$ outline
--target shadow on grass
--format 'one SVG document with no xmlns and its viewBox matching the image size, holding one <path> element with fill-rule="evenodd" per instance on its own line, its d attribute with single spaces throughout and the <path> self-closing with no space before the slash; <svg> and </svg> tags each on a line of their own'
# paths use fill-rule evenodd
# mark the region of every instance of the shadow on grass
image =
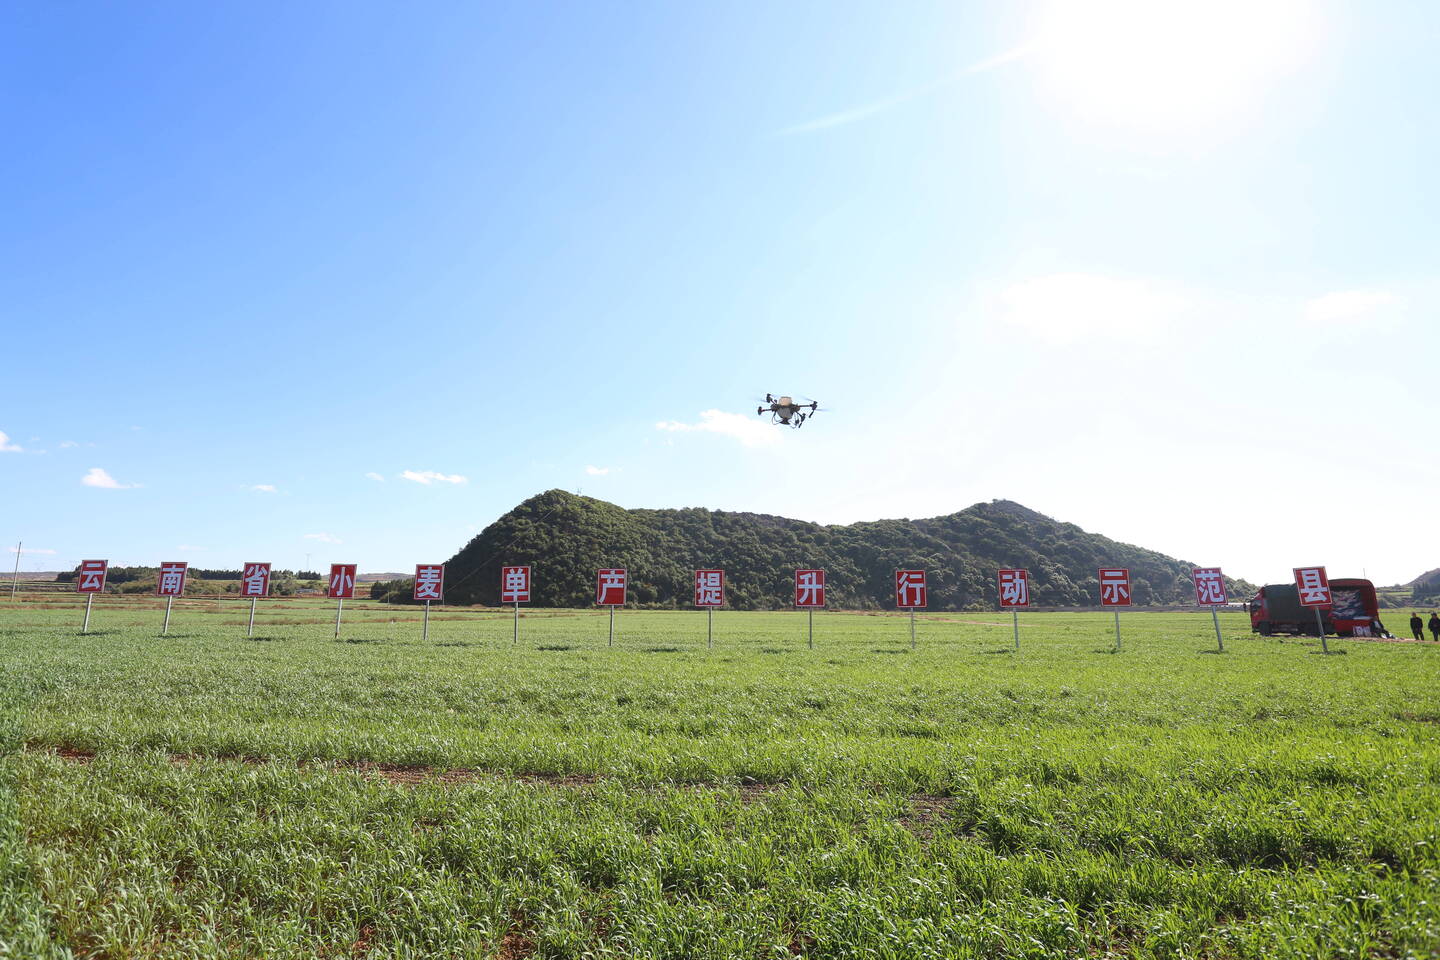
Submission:
<svg viewBox="0 0 1440 960">
<path fill-rule="evenodd" d="M 437 642 L 433 645 L 437 647 L 476 647 L 486 645 L 480 642 L 466 641 L 447 641 L 443 642 Z"/>
<path fill-rule="evenodd" d="M 74 636 L 87 638 L 92 637 L 100 637 L 117 635 L 122 632 L 117 630 L 95 630 L 93 629 L 85 632 L 75 631 Z M 170 636 L 178 636 L 174 634 Z"/>
<path fill-rule="evenodd" d="M 1216 649 L 1202 649 L 1195 652 L 1204 655 L 1219 655 L 1228 652 Z"/>
<path fill-rule="evenodd" d="M 1325 656 L 1339 656 L 1348 655 L 1348 651 L 1343 649 L 1338 649 L 1329 651 L 1321 650 L 1313 650 L 1309 651 L 1311 654 Z"/>
<path fill-rule="evenodd" d="M 540 645 L 535 648 L 539 651 L 557 652 L 573 650 L 577 648 L 572 645 Z"/>
<path fill-rule="evenodd" d="M 282 637 L 263 635 L 251 636 L 241 637 L 240 639 L 245 642 L 268 643 L 282 641 Z"/>
<path fill-rule="evenodd" d="M 643 648 L 643 652 L 652 653 L 676 653 L 681 652 L 679 647 L 649 647 L 647 648 Z"/>
<path fill-rule="evenodd" d="M 759 652 L 763 654 L 780 654 L 792 652 L 795 648 L 784 648 L 762 647 Z"/>
<path fill-rule="evenodd" d="M 908 648 L 871 648 L 870 653 L 886 654 L 907 654 L 911 652 Z"/>
<path fill-rule="evenodd" d="M 378 644 L 387 642 L 387 638 L 348 637 L 344 637 L 338 641 L 350 645 L 370 644 Z"/>
<path fill-rule="evenodd" d="M 1003 648 L 989 649 L 982 652 L 985 654 L 993 655 L 1008 654 L 1013 654 L 1017 651 L 1010 647 Z"/>
<path fill-rule="evenodd" d="M 1122 652 L 1114 648 L 1107 648 L 1103 649 L 1098 649 L 1090 651 L 1096 654 L 1108 654 L 1112 655 Z"/>
</svg>

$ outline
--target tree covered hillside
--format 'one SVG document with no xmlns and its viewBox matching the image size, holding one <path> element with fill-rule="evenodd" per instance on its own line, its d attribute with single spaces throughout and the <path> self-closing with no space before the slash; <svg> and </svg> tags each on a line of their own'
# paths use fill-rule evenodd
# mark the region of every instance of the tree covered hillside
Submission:
<svg viewBox="0 0 1440 960">
<path fill-rule="evenodd" d="M 674 510 L 627 509 L 599 500 L 552 489 L 527 500 L 484 529 L 447 562 L 446 600 L 457 603 L 498 604 L 500 570 L 503 565 L 528 564 L 534 568 L 534 606 L 576 607 L 592 605 L 596 569 L 623 566 L 630 571 L 630 603 L 638 606 L 687 607 L 693 599 L 693 570 L 718 566 L 726 571 L 728 605 L 742 609 L 771 609 L 790 605 L 795 567 L 826 568 L 831 607 L 858 609 L 893 607 L 893 570 L 912 566 L 928 570 L 931 609 L 993 608 L 996 600 L 995 570 L 1005 565 L 1029 568 L 1035 604 L 1059 606 L 1097 604 L 1096 569 L 1103 565 L 1130 566 L 1138 604 L 1192 603 L 1191 564 L 1081 530 L 1008 501 L 977 504 L 955 514 L 922 520 L 897 519 L 829 526 L 766 515 L 690 508 Z M 408 602 L 410 581 L 394 581 L 374 587 L 377 598 Z M 1231 594 L 1240 599 L 1248 598 L 1248 583 Z"/>
</svg>

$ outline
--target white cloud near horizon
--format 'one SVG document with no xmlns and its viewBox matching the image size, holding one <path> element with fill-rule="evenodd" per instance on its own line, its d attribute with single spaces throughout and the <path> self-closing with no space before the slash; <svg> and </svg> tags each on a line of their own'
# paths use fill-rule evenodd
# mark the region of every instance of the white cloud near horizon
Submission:
<svg viewBox="0 0 1440 960">
<path fill-rule="evenodd" d="M 255 484 L 248 487 L 249 490 L 257 492 L 272 493 L 278 492 L 276 485 L 272 484 Z"/>
<path fill-rule="evenodd" d="M 382 474 L 373 471 L 364 473 L 365 477 L 374 481 L 383 483 L 387 481 Z"/>
<path fill-rule="evenodd" d="M 1001 290 L 991 306 L 1000 320 L 1052 345 L 1063 346 L 1096 338 L 1152 339 L 1169 331 L 1194 310 L 1184 297 L 1149 280 L 1094 273 L 1068 272 L 1040 276 L 1012 283 Z"/>
<path fill-rule="evenodd" d="M 1410 303 L 1406 298 L 1390 291 L 1375 289 L 1353 289 L 1331 292 L 1309 300 L 1304 306 L 1303 319 L 1306 326 L 1335 327 L 1364 322 L 1371 331 L 1380 325 L 1389 330 L 1401 322 Z"/>
<path fill-rule="evenodd" d="M 701 411 L 699 423 L 685 423 L 678 421 L 663 421 L 656 423 L 655 429 L 667 432 L 693 432 L 712 433 L 730 437 L 749 447 L 773 446 L 781 441 L 780 431 L 767 421 L 741 414 L 726 412 L 716 409 Z"/>
<path fill-rule="evenodd" d="M 603 476 L 607 475 L 611 472 L 611 468 L 607 467 L 600 467 L 592 465 L 588 465 L 583 469 L 587 475 L 594 476 Z"/>
<path fill-rule="evenodd" d="M 468 482 L 468 478 L 459 474 L 448 475 L 434 471 L 420 471 L 406 470 L 401 473 L 402 478 L 424 485 L 429 485 L 433 483 L 464 484 Z"/>
<path fill-rule="evenodd" d="M 329 544 L 338 545 L 344 542 L 342 540 L 326 532 L 304 534 L 302 539 L 313 540 Z"/>
<path fill-rule="evenodd" d="M 135 483 L 120 483 L 103 468 L 92 467 L 81 480 L 82 485 L 105 489 L 130 489 L 137 488 L 142 485 Z"/>
<path fill-rule="evenodd" d="M 58 445 L 60 449 L 64 449 L 75 448 L 79 446 L 79 443 L 74 441 L 67 440 L 62 442 Z"/>
<path fill-rule="evenodd" d="M 14 444 L 6 433 L 0 431 L 0 452 L 23 452 L 23 448 L 17 444 Z"/>
</svg>

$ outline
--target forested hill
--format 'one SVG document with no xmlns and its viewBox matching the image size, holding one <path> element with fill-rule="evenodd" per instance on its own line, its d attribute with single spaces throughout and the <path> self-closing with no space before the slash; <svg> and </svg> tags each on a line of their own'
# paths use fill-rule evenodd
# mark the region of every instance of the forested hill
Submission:
<svg viewBox="0 0 1440 960">
<path fill-rule="evenodd" d="M 1130 566 L 1138 604 L 1193 603 L 1191 564 L 1081 530 L 1005 500 L 978 504 L 954 514 L 922 520 L 886 520 L 829 526 L 766 515 L 690 508 L 673 510 L 627 509 L 595 499 L 552 489 L 527 500 L 488 526 L 447 562 L 446 599 L 456 603 L 497 604 L 501 566 L 526 563 L 534 567 L 534 606 L 578 607 L 592 605 L 596 569 L 623 566 L 630 572 L 632 606 L 689 607 L 693 598 L 693 570 L 715 566 L 726 571 L 728 605 L 744 609 L 779 608 L 791 604 L 793 570 L 800 566 L 826 569 L 831 607 L 855 609 L 893 607 L 893 570 L 910 566 L 928 570 L 931 609 L 994 608 L 998 567 L 1026 567 L 1031 571 L 1033 602 L 1040 605 L 1096 605 L 1098 566 Z M 378 586 L 377 596 L 408 600 L 408 581 Z"/>
</svg>

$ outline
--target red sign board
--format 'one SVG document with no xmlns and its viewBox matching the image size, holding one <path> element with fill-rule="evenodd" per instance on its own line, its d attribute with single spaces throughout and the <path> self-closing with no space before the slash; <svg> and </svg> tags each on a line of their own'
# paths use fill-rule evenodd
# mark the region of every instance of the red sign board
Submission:
<svg viewBox="0 0 1440 960">
<path fill-rule="evenodd" d="M 83 560 L 79 568 L 76 583 L 76 591 L 82 593 L 98 593 L 103 592 L 107 576 L 108 566 L 108 560 Z"/>
<path fill-rule="evenodd" d="M 248 597 L 267 597 L 271 575 L 271 563 L 245 563 L 242 572 L 240 595 Z"/>
<path fill-rule="evenodd" d="M 188 562 L 162 562 L 157 576 L 156 594 L 160 596 L 177 597 L 183 595 L 188 566 Z"/>
<path fill-rule="evenodd" d="M 331 564 L 327 593 L 328 597 L 334 599 L 349 599 L 354 597 L 357 568 L 357 564 Z"/>
<path fill-rule="evenodd" d="M 443 601 L 444 564 L 417 564 L 416 569 L 414 587 L 412 596 L 415 601 Z"/>
<path fill-rule="evenodd" d="M 927 604 L 927 578 L 925 570 L 896 570 L 895 575 L 895 589 L 896 607 L 903 609 L 925 608 Z"/>
<path fill-rule="evenodd" d="M 807 608 L 821 607 L 825 606 L 825 592 L 826 584 L 825 571 L 821 569 L 796 569 L 795 574 L 795 607 Z"/>
<path fill-rule="evenodd" d="M 1197 599 L 1197 605 L 1222 606 L 1228 604 L 1228 596 L 1221 568 L 1193 568 L 1193 577 Z"/>
<path fill-rule="evenodd" d="M 622 568 L 614 568 L 597 570 L 596 604 L 602 606 L 624 606 L 626 601 L 627 585 L 627 571 Z"/>
<path fill-rule="evenodd" d="M 1101 605 L 1106 606 L 1132 606 L 1132 592 L 1129 569 L 1125 568 L 1099 568 L 1099 580 Z"/>
<path fill-rule="evenodd" d="M 717 569 L 695 570 L 695 605 L 699 607 L 717 607 L 724 605 L 724 571 Z"/>
<path fill-rule="evenodd" d="M 1030 600 L 1028 577 L 1028 569 L 1007 568 L 998 571 L 999 601 L 1001 609 L 1028 607 Z"/>
<path fill-rule="evenodd" d="M 1299 600 L 1302 605 L 1308 607 L 1330 607 L 1334 603 L 1325 567 L 1318 567 L 1294 568 L 1294 575 L 1299 594 Z"/>
<path fill-rule="evenodd" d="M 531 596 L 531 566 L 507 566 L 502 568 L 500 599 L 502 603 L 515 603 L 530 602 Z"/>
</svg>

